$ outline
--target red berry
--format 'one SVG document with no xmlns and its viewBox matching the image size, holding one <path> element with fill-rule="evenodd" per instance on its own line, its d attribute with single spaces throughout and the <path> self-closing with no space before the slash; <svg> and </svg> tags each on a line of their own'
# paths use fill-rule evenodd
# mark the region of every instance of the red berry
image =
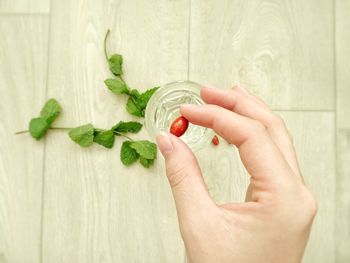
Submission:
<svg viewBox="0 0 350 263">
<path fill-rule="evenodd" d="M 182 136 L 186 131 L 188 127 L 188 120 L 182 116 L 181 116 L 177 118 L 176 118 L 171 125 L 170 129 L 170 133 L 178 137 Z"/>
<path fill-rule="evenodd" d="M 216 146 L 219 144 L 219 139 L 216 134 L 212 139 L 212 144 Z"/>
</svg>

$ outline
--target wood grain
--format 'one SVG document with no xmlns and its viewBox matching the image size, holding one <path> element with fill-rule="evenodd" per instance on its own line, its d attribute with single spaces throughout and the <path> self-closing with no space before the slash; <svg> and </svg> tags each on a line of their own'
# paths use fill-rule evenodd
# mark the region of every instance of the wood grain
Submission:
<svg viewBox="0 0 350 263">
<path fill-rule="evenodd" d="M 208 145 L 208 147 L 196 153 L 207 187 L 211 196 L 217 204 L 222 204 L 230 202 L 242 202 L 245 198 L 246 189 L 249 183 L 249 177 L 240 161 L 239 155 L 237 150 L 223 139 L 219 138 L 220 141 L 219 146 Z"/>
<path fill-rule="evenodd" d="M 256 94 L 264 98 L 273 109 L 298 110 L 334 110 L 334 104 L 333 17 L 333 0 L 290 1 L 268 0 L 256 0 L 252 1 L 236 0 L 210 1 L 192 0 L 191 19 L 190 63 L 190 78 L 205 85 L 213 85 L 223 88 L 229 88 L 233 85 L 239 83 L 247 87 Z"/>
<path fill-rule="evenodd" d="M 349 261 L 350 257 L 350 252 L 348 248 L 350 243 L 350 195 L 349 191 L 350 185 L 350 170 L 349 166 L 350 158 L 350 130 L 339 130 L 337 136 L 337 185 L 336 190 L 337 194 L 336 213 L 337 222 L 335 228 L 336 232 L 336 263 L 345 263 Z"/>
<path fill-rule="evenodd" d="M 182 262 L 184 255 L 183 246 L 179 233 L 175 209 L 168 183 L 160 160 L 157 167 L 147 170 L 136 164 L 128 168 L 124 167 L 119 160 L 119 151 L 122 141 L 119 137 L 113 150 L 109 150 L 96 146 L 84 150 L 72 142 L 65 133 L 57 133 L 54 140 L 48 141 L 45 165 L 46 169 L 43 239 L 43 262 Z M 124 111 L 125 97 L 116 97 L 107 90 L 103 83 L 104 79 L 111 77 L 106 64 L 103 52 L 103 39 L 106 31 L 109 27 L 112 33 L 109 43 L 109 52 L 123 53 L 125 78 L 129 85 L 142 90 L 163 83 L 187 77 L 188 1 L 143 1 L 139 0 L 125 1 L 86 1 L 53 0 L 52 5 L 49 79 L 49 95 L 58 98 L 63 103 L 64 113 L 59 124 L 63 126 L 72 126 L 91 122 L 100 128 L 108 128 L 120 120 L 134 119 Z M 134 138 L 148 138 L 144 130 Z"/>
<path fill-rule="evenodd" d="M 336 263 L 348 263 L 350 259 L 350 252 L 348 248 L 350 243 L 350 196 L 349 192 L 350 184 L 350 171 L 349 167 L 350 155 L 350 109 L 349 105 L 350 97 L 350 68 L 347 55 L 350 51 L 349 45 L 350 37 L 350 21 L 348 15 L 350 11 L 350 1 L 336 0 L 335 16 L 336 28 L 335 36 L 336 50 L 336 80 L 337 106 L 336 110 L 337 124 L 337 182 L 336 192 L 337 194 L 336 213 L 337 222 L 335 227 L 336 247 Z"/>
<path fill-rule="evenodd" d="M 337 124 L 338 128 L 343 129 L 350 129 L 350 109 L 349 105 L 350 97 L 350 67 L 349 63 L 350 45 L 349 46 L 350 38 L 350 21 L 349 17 L 350 9 L 350 1 L 340 0 L 336 0 L 336 14 L 335 12 L 336 29 L 335 39 L 336 45 L 336 59 L 337 97 Z"/>
<path fill-rule="evenodd" d="M 50 10 L 50 0 L 0 0 L 0 13 L 4 13 L 35 14 L 48 14 Z"/>
<path fill-rule="evenodd" d="M 264 99 L 275 109 L 293 110 L 279 112 L 286 120 L 294 139 L 304 177 L 319 203 L 319 208 L 303 263 L 349 262 L 349 168 L 349 98 L 350 69 L 347 60 L 350 26 L 348 17 L 349 1 L 336 0 L 336 64 L 333 63 L 333 1 L 224 0 L 220 1 L 180 0 L 105 0 L 101 1 L 77 0 L 50 0 L 0 0 L 0 24 L 0 137 L 0 207 L 0 262 L 82 262 L 86 263 L 105 262 L 184 262 L 184 250 L 178 227 L 175 208 L 160 155 L 156 166 L 147 171 L 136 164 L 126 169 L 119 161 L 119 151 L 122 141 L 118 139 L 113 150 L 107 150 L 98 146 L 83 149 L 71 142 L 65 132 L 49 132 L 47 140 L 36 142 L 27 135 L 13 136 L 14 131 L 25 129 L 30 118 L 38 113 L 46 98 L 46 73 L 48 69 L 48 96 L 57 98 L 65 109 L 55 125 L 69 127 L 91 122 L 98 127 L 107 128 L 119 121 L 134 119 L 124 111 L 125 98 L 113 96 L 105 87 L 103 81 L 111 76 L 107 68 L 103 52 L 103 37 L 109 27 L 112 31 L 108 49 L 124 54 L 125 78 L 130 86 L 143 89 L 171 81 L 189 78 L 198 82 L 226 88 L 239 82 Z M 217 203 L 243 201 L 248 177 L 236 151 L 222 141 L 219 147 L 212 146 L 197 153 L 209 191 Z M 50 28 L 49 65 L 47 70 L 47 54 L 49 17 L 44 15 L 29 16 L 24 14 L 48 13 L 52 11 Z M 335 174 L 335 141 L 337 141 L 337 178 Z M 334 75 L 336 65 L 337 94 L 335 98 Z M 148 138 L 144 130 L 134 138 Z M 338 130 L 334 129 L 336 117 Z M 46 156 L 43 149 L 46 142 Z M 41 241 L 41 220 L 43 221 Z"/>
<path fill-rule="evenodd" d="M 301 112 L 297 113 L 291 112 L 280 112 L 280 114 L 285 120 L 293 137 L 295 146 L 301 169 L 305 182 L 316 198 L 318 205 L 318 212 L 314 222 L 310 238 L 304 258 L 303 263 L 323 262 L 322 263 L 334 262 L 335 258 L 335 239 L 334 235 L 335 225 L 335 188 L 336 184 L 335 167 L 335 133 L 334 128 L 335 118 L 334 113 L 310 112 Z"/>
<path fill-rule="evenodd" d="M 30 118 L 39 114 L 41 106 L 45 101 L 47 55 L 48 33 L 48 17 L 44 16 L 28 17 L 8 16 L 0 16 L 0 94 L 0 148 L 0 262 L 4 263 L 17 262 L 40 262 L 40 246 L 42 187 L 42 173 L 44 141 L 35 142 L 28 134 L 14 136 L 15 131 L 26 129 Z"/>
</svg>

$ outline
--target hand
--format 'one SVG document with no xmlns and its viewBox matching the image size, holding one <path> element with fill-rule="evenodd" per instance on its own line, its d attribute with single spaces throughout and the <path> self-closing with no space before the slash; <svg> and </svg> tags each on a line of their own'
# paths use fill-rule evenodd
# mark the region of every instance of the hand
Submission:
<svg viewBox="0 0 350 263">
<path fill-rule="evenodd" d="M 300 174 L 293 144 L 283 120 L 272 112 L 263 101 L 238 86 L 231 90 L 223 90 L 212 88 L 203 88 L 200 93 L 204 101 L 209 104 L 201 106 L 186 105 L 181 108 L 181 114 L 193 124 L 211 128 L 219 135 L 238 148 L 241 159 L 250 176 L 250 183 L 246 196 L 246 202 L 242 203 L 215 204 L 209 194 L 203 179 L 197 160 L 189 148 L 178 138 L 170 134 L 161 133 L 157 137 L 157 142 L 166 162 L 166 171 L 172 190 L 176 205 L 181 234 L 184 241 L 188 259 L 192 263 L 293 263 L 300 262 L 307 242 L 312 222 L 317 210 L 314 198 L 304 184 Z"/>
</svg>

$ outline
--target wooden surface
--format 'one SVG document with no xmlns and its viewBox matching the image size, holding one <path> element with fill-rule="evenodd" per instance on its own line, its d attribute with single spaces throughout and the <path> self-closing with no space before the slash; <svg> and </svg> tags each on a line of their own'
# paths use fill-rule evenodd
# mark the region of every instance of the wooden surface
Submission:
<svg viewBox="0 0 350 263">
<path fill-rule="evenodd" d="M 263 1 L 230 0 L 214 1 L 192 0 L 191 19 L 190 52 L 190 78 L 204 84 L 209 84 L 229 89 L 236 82 L 248 87 L 254 93 L 262 97 L 273 109 L 290 110 L 334 110 L 333 16 L 333 1 L 329 0 Z"/>
<path fill-rule="evenodd" d="M 48 34 L 49 21 L 47 16 L 17 16 L 7 15 L 0 17 L 0 135 L 0 257 L 0 263 L 15 262 L 28 262 L 33 263 L 40 262 L 40 255 L 42 208 L 42 190 L 44 141 L 37 142 L 27 136 L 15 136 L 14 132 L 27 128 L 28 120 L 34 115 L 38 114 L 46 96 L 46 82 L 47 60 Z"/>
<path fill-rule="evenodd" d="M 107 128 L 119 121 L 132 119 L 120 105 L 124 105 L 126 99 L 114 96 L 104 87 L 103 80 L 110 77 L 103 54 L 103 37 L 109 27 L 112 32 L 108 50 L 124 54 L 125 78 L 131 86 L 143 89 L 176 80 L 188 79 L 226 89 L 239 82 L 261 96 L 284 118 L 292 133 L 305 180 L 318 200 L 319 210 L 304 258 L 303 263 L 346 263 L 350 261 L 349 247 L 350 171 L 348 167 L 350 153 L 349 86 L 348 43 L 350 39 L 349 1 L 341 0 L 280 1 L 276 0 L 224 0 L 220 1 L 200 0 L 105 0 L 101 1 L 79 0 L 0 0 L 0 186 L 0 263 L 25 262 L 80 262 L 84 263 L 107 262 L 184 262 L 184 251 L 178 228 L 175 209 L 161 156 L 153 169 L 146 170 L 136 165 L 126 168 L 121 165 L 118 157 L 121 140 L 117 140 L 114 149 L 106 150 L 98 146 L 83 149 L 71 142 L 65 132 L 50 132 L 45 140 L 37 142 L 26 135 L 14 136 L 15 131 L 25 129 L 30 118 L 38 114 L 46 98 L 56 97 L 65 109 L 56 124 L 68 127 L 91 122 L 98 127 Z M 218 203 L 243 200 L 248 179 L 234 149 L 222 143 L 218 148 L 208 148 L 197 153 L 210 193 Z M 144 130 L 134 137 L 145 138 L 148 134 Z"/>
<path fill-rule="evenodd" d="M 0 0 L 0 14 L 8 13 L 13 14 L 23 14 L 21 15 L 30 14 L 48 14 L 50 11 L 50 0 Z"/>
<path fill-rule="evenodd" d="M 337 189 L 336 187 L 337 197 L 336 216 L 337 220 L 336 229 L 336 257 L 337 262 L 346 262 L 350 260 L 350 252 L 349 248 L 350 240 L 350 168 L 350 109 L 349 105 L 350 99 L 350 65 L 346 54 L 350 54 L 350 20 L 348 15 L 350 11 L 350 1 L 343 0 L 336 2 L 336 47 L 337 98 L 337 106 L 336 110 L 337 114 Z"/>
<path fill-rule="evenodd" d="M 349 17 L 350 7 L 350 1 L 344 0 L 340 0 L 336 2 L 336 42 L 336 68 L 337 90 L 337 125 L 339 129 L 350 129 L 350 109 L 349 105 L 350 97 L 350 64 L 348 58 L 348 54 L 350 54 L 350 21 Z"/>
</svg>

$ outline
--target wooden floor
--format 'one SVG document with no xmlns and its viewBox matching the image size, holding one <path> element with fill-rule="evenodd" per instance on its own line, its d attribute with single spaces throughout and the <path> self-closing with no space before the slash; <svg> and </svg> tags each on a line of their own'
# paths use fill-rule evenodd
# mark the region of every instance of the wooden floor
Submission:
<svg viewBox="0 0 350 263">
<path fill-rule="evenodd" d="M 119 160 L 120 139 L 111 151 L 97 146 L 87 149 L 80 148 L 69 140 L 65 132 L 50 132 L 45 140 L 37 142 L 26 135 L 15 136 L 13 132 L 25 129 L 30 118 L 36 115 L 47 98 L 56 97 L 65 109 L 56 124 L 62 126 L 75 126 L 89 122 L 105 128 L 121 120 L 131 119 L 121 106 L 126 100 L 114 96 L 104 87 L 103 80 L 110 76 L 104 58 L 102 41 L 107 28 L 111 29 L 110 49 L 125 55 L 125 78 L 130 85 L 142 89 L 176 80 L 187 79 L 224 88 L 240 83 L 265 99 L 271 107 L 284 117 L 292 133 L 305 180 L 318 200 L 319 210 L 303 263 L 350 263 L 350 71 L 350 0 L 249 0 L 102 0 L 0 0 L 0 263 L 59 263 L 63 262 L 86 263 L 118 262 L 171 263 L 185 262 L 183 245 L 179 233 L 174 205 L 161 157 L 152 169 L 146 170 L 136 165 L 126 169 Z M 247 182 L 247 176 L 232 147 L 222 145 L 217 149 L 205 149 L 198 154 L 210 192 L 217 202 L 242 200 Z M 144 129 L 140 135 L 147 136 Z"/>
</svg>

